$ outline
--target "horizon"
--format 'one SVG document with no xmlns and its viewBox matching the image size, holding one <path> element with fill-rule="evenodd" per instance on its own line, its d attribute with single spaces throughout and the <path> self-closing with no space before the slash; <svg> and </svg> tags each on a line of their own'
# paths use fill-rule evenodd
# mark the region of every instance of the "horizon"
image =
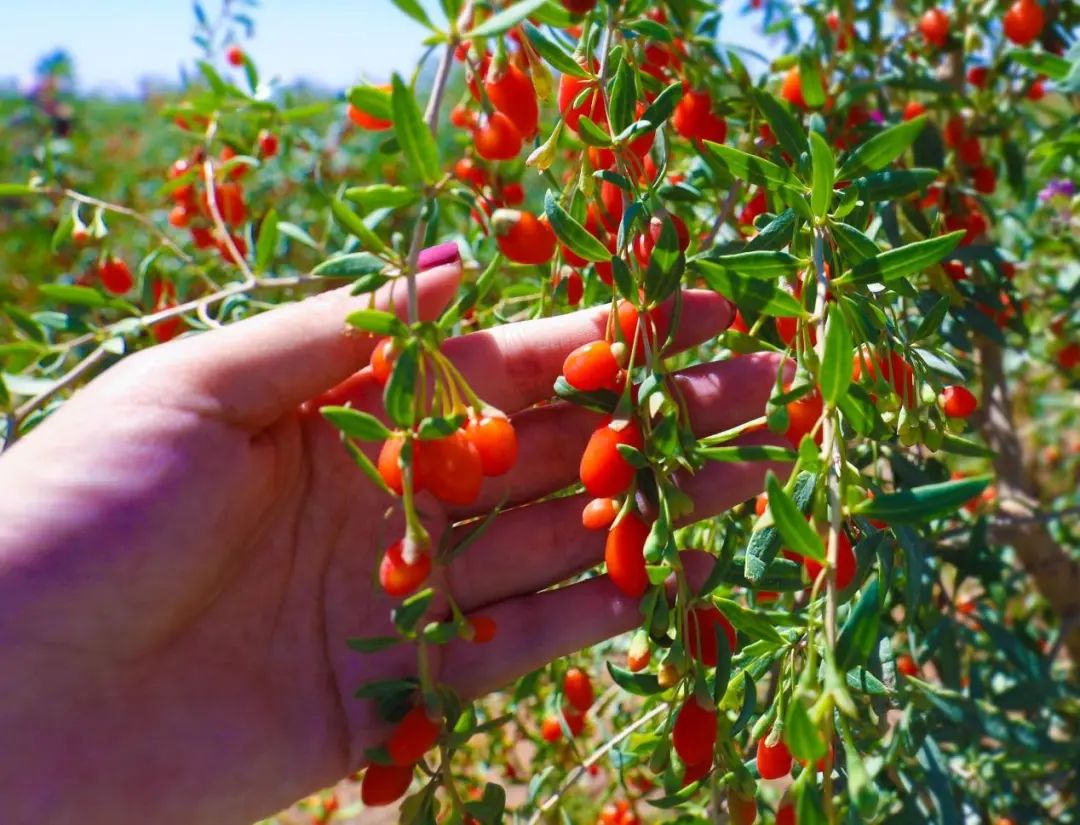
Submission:
<svg viewBox="0 0 1080 825">
<path fill-rule="evenodd" d="M 39 0 L 7 15 L 0 36 L 0 87 L 27 88 L 39 59 L 61 50 L 71 56 L 76 91 L 81 94 L 120 97 L 139 96 L 147 86 L 178 86 L 200 57 L 200 49 L 192 40 L 196 23 L 192 3 L 182 0 L 149 4 L 135 0 L 98 0 L 92 13 L 73 14 L 64 0 Z M 328 89 L 342 89 L 362 81 L 385 82 L 394 71 L 411 71 L 422 53 L 421 42 L 427 30 L 401 12 L 388 0 L 314 0 L 301 4 L 269 1 L 249 10 L 254 22 L 254 38 L 239 40 L 266 79 L 276 79 L 286 85 L 306 84 Z M 760 53 L 775 52 L 764 34 L 750 25 L 761 21 L 733 14 L 737 2 L 720 0 L 725 13 L 720 40 L 743 46 L 752 36 Z M 437 24 L 443 15 L 436 0 L 419 0 Z M 204 2 L 209 16 L 216 14 L 218 5 Z"/>
</svg>

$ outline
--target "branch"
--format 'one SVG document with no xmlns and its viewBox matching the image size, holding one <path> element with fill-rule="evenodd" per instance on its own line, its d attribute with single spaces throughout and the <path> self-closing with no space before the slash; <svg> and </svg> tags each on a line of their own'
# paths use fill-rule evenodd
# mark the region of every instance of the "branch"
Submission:
<svg viewBox="0 0 1080 825">
<path fill-rule="evenodd" d="M 1013 420 L 1001 348 L 986 339 L 980 339 L 978 350 L 983 382 L 981 428 L 987 444 L 996 454 L 993 462 L 997 480 L 1001 510 L 1005 518 L 995 524 L 995 538 L 1013 547 L 1027 573 L 1034 579 L 1037 589 L 1059 618 L 1063 642 L 1073 662 L 1080 662 L 1080 564 L 1057 544 L 1047 527 L 1047 520 L 1039 517 L 1035 486 L 1025 468 L 1022 447 Z"/>
<path fill-rule="evenodd" d="M 592 753 L 579 765 L 570 774 L 558 789 L 541 804 L 529 821 L 527 825 L 537 825 L 542 815 L 551 809 L 565 793 L 584 776 L 590 767 L 634 732 L 669 709 L 667 704 L 661 704 L 623 729 L 618 734 Z"/>
</svg>

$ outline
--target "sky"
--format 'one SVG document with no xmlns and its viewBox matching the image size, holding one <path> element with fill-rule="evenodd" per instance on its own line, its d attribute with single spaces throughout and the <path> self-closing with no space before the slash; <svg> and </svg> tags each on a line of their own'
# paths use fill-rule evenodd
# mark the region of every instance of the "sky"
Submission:
<svg viewBox="0 0 1080 825">
<path fill-rule="evenodd" d="M 190 67 L 199 53 L 191 38 L 195 22 L 190 0 L 94 0 L 88 3 L 65 0 L 0 0 L 0 84 L 13 80 L 26 82 L 40 56 L 62 47 L 74 57 L 77 82 L 81 90 L 129 94 L 138 91 L 140 77 L 177 81 L 182 67 Z M 263 0 L 252 13 L 256 26 L 254 39 L 244 43 L 265 78 L 276 76 L 289 83 L 303 78 L 337 89 L 364 80 L 383 81 L 395 70 L 406 71 L 416 65 L 425 30 L 396 9 L 389 0 Z M 722 40 L 748 45 L 760 43 L 760 34 L 752 33 L 749 22 L 728 15 L 721 30 Z M 219 0 L 204 0 L 204 5 L 211 16 L 219 7 Z M 436 0 L 421 0 L 428 9 L 438 8 Z M 441 12 L 432 12 L 432 20 L 441 21 Z"/>
</svg>

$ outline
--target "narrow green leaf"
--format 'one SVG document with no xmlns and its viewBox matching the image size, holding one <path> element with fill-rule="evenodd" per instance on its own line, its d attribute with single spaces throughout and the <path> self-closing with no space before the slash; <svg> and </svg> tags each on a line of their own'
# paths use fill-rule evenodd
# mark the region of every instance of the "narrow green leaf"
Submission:
<svg viewBox="0 0 1080 825">
<path fill-rule="evenodd" d="M 881 251 L 875 243 L 864 233 L 848 224 L 840 222 L 831 222 L 831 228 L 833 237 L 844 256 L 846 261 L 857 264 L 867 259 L 877 256 Z"/>
<path fill-rule="evenodd" d="M 909 121 L 904 121 L 877 134 L 851 152 L 844 160 L 837 175 L 838 180 L 847 180 L 881 170 L 898 157 L 913 143 L 922 131 L 926 123 L 926 116 L 922 115 Z"/>
<path fill-rule="evenodd" d="M 434 592 L 431 588 L 426 588 L 406 598 L 399 607 L 395 608 L 392 612 L 393 621 L 398 630 L 403 633 L 411 633 L 426 612 L 432 600 Z"/>
<path fill-rule="evenodd" d="M 336 428 L 349 437 L 367 441 L 381 441 L 389 437 L 392 433 L 378 419 L 367 413 L 347 407 L 335 406 L 327 406 L 320 409 L 320 413 L 332 423 Z"/>
<path fill-rule="evenodd" d="M 709 141 L 704 141 L 703 145 L 706 152 L 711 158 L 713 162 L 725 170 L 734 178 L 775 189 L 785 185 L 790 185 L 798 183 L 790 171 L 767 160 L 727 146 Z"/>
<path fill-rule="evenodd" d="M 380 652 L 403 641 L 401 637 L 389 636 L 387 637 L 350 638 L 346 640 L 347 646 L 354 650 L 364 653 Z"/>
<path fill-rule="evenodd" d="M 262 220 L 256 246 L 256 254 L 254 272 L 259 273 L 265 272 L 273 257 L 276 248 L 278 237 L 278 213 L 272 208 Z"/>
<path fill-rule="evenodd" d="M 415 340 L 409 340 L 398 355 L 384 392 L 384 406 L 390 420 L 400 427 L 410 427 L 414 422 L 414 405 L 419 366 L 419 354 L 418 345 Z"/>
<path fill-rule="evenodd" d="M 561 74 L 582 79 L 589 78 L 589 72 L 558 44 L 546 36 L 530 22 L 525 22 L 523 26 L 525 33 L 532 45 L 543 59 Z"/>
<path fill-rule="evenodd" d="M 916 168 L 904 170 L 885 170 L 857 178 L 851 182 L 853 186 L 858 187 L 865 199 L 873 202 L 901 198 L 911 194 L 925 192 L 940 174 L 936 169 Z"/>
<path fill-rule="evenodd" d="M 319 277 L 338 278 L 358 278 L 382 272 L 386 265 L 384 261 L 368 252 L 359 252 L 334 257 L 318 265 L 312 270 L 311 274 Z"/>
<path fill-rule="evenodd" d="M 878 640 L 879 619 L 882 607 L 879 581 L 876 577 L 864 590 L 849 614 L 842 628 L 837 642 L 836 657 L 838 666 L 845 671 L 860 665 L 865 665 Z"/>
<path fill-rule="evenodd" d="M 778 251 L 750 251 L 727 255 L 711 256 L 707 259 L 710 263 L 716 264 L 741 275 L 768 280 L 775 280 L 795 274 L 806 262 L 786 252 Z"/>
<path fill-rule="evenodd" d="M 774 283 L 758 278 L 744 276 L 713 263 L 699 259 L 694 262 L 694 268 L 701 273 L 710 287 L 730 300 L 745 311 L 772 316 L 793 317 L 806 317 L 808 313 L 797 300 Z"/>
<path fill-rule="evenodd" d="M 28 185 L 13 183 L 0 183 L 0 198 L 5 197 L 19 197 L 29 195 L 38 194 L 38 190 Z"/>
<path fill-rule="evenodd" d="M 832 202 L 835 168 L 835 160 L 831 150 L 823 137 L 815 131 L 809 134 L 809 143 L 812 162 L 812 175 L 811 208 L 816 217 L 823 218 L 828 212 Z"/>
<path fill-rule="evenodd" d="M 393 115 L 390 92 L 384 89 L 366 85 L 351 87 L 347 93 L 347 99 L 353 106 L 374 118 L 385 121 L 393 121 Z"/>
<path fill-rule="evenodd" d="M 391 109 L 393 114 L 394 132 L 398 142 L 409 164 L 427 184 L 432 185 L 437 182 L 441 174 L 441 169 L 437 145 L 423 118 L 413 94 L 396 72 L 392 79 Z"/>
<path fill-rule="evenodd" d="M 813 109 L 821 108 L 826 103 L 826 93 L 820 67 L 818 56 L 811 51 L 803 51 L 799 57 L 799 72 L 801 91 L 807 107 Z"/>
<path fill-rule="evenodd" d="M 806 707 L 801 699 L 795 698 L 790 702 L 784 722 L 783 737 L 792 755 L 801 761 L 812 763 L 825 756 L 827 748 L 819 729 L 811 720 Z"/>
<path fill-rule="evenodd" d="M 395 6 L 408 16 L 426 28 L 434 30 L 434 27 L 420 3 L 419 0 L 392 0 Z"/>
<path fill-rule="evenodd" d="M 814 530 L 791 498 L 782 488 L 774 473 L 770 471 L 766 478 L 766 490 L 768 494 L 769 507 L 778 530 L 789 549 L 798 554 L 820 562 L 824 560 L 824 548 L 821 538 Z"/>
<path fill-rule="evenodd" d="M 644 112 L 641 119 L 650 122 L 654 127 L 658 127 L 671 116 L 675 108 L 683 97 L 683 86 L 681 82 L 675 82 L 665 88 L 653 101 Z"/>
<path fill-rule="evenodd" d="M 723 632 L 716 632 L 715 636 L 716 646 L 716 662 L 712 694 L 713 702 L 718 705 L 723 699 L 729 684 L 731 673 L 731 664 L 732 652 L 727 634 Z"/>
<path fill-rule="evenodd" d="M 788 208 L 781 212 L 764 227 L 748 242 L 745 248 L 745 252 L 764 250 L 778 251 L 790 244 L 793 236 L 796 215 L 793 209 Z"/>
<path fill-rule="evenodd" d="M 541 7 L 546 4 L 548 0 L 522 0 L 493 15 L 462 36 L 465 40 L 489 37 L 505 33 Z"/>
<path fill-rule="evenodd" d="M 696 454 L 708 460 L 720 462 L 777 461 L 794 461 L 798 456 L 797 452 L 791 448 L 774 445 L 735 445 L 731 446 L 709 447 L 699 449 Z"/>
<path fill-rule="evenodd" d="M 820 369 L 820 383 L 821 393 L 825 401 L 835 405 L 846 393 L 851 382 L 853 371 L 853 348 L 852 337 L 843 315 L 835 305 L 829 313 L 824 346 L 824 354 Z"/>
<path fill-rule="evenodd" d="M 608 106 L 609 121 L 613 133 L 618 134 L 628 127 L 635 119 L 635 111 L 637 98 L 636 81 L 636 73 L 632 66 L 632 62 L 624 54 L 624 59 L 619 60 L 614 79 L 611 85 Z"/>
<path fill-rule="evenodd" d="M 604 148 L 612 146 L 612 137 L 606 130 L 598 125 L 588 117 L 582 116 L 579 121 L 577 132 L 583 143 L 589 146 Z"/>
<path fill-rule="evenodd" d="M 1057 81 L 1063 80 L 1069 75 L 1072 65 L 1067 59 L 1047 52 L 1036 52 L 1029 50 L 1013 50 L 1008 55 L 1012 60 L 1035 72 L 1046 76 L 1052 80 Z"/>
<path fill-rule="evenodd" d="M 340 200 L 332 199 L 330 203 L 332 213 L 339 224 L 350 233 L 356 236 L 367 251 L 377 253 L 384 251 L 386 247 L 376 233 L 354 212 Z"/>
<path fill-rule="evenodd" d="M 97 290 L 89 287 L 63 284 L 44 284 L 38 287 L 39 293 L 46 298 L 60 302 L 73 305 L 95 307 L 104 307 L 108 302 L 107 298 Z"/>
<path fill-rule="evenodd" d="M 590 233 L 565 210 L 560 206 L 553 192 L 549 190 L 545 197 L 545 213 L 553 230 L 558 238 L 578 256 L 592 262 L 607 262 L 611 257 L 611 253 L 602 242 Z"/>
<path fill-rule="evenodd" d="M 406 324 L 391 313 L 386 311 L 373 309 L 356 310 L 345 318 L 346 323 L 361 330 L 378 335 L 400 337 L 408 335 L 408 328 Z"/>
<path fill-rule="evenodd" d="M 345 190 L 344 195 L 347 199 L 359 205 L 365 212 L 383 208 L 394 209 L 410 205 L 419 200 L 420 194 L 414 188 L 384 184 L 377 184 L 363 187 L 350 187 Z"/>
<path fill-rule="evenodd" d="M 751 536 L 744 560 L 744 574 L 750 585 L 756 585 L 770 569 L 781 547 L 781 538 L 777 527 L 771 525 L 755 529 Z M 812 473 L 802 471 L 797 478 L 792 493 L 792 498 L 800 513 L 807 514 L 812 503 L 816 480 Z"/>
<path fill-rule="evenodd" d="M 609 660 L 606 664 L 609 673 L 616 684 L 624 690 L 634 695 L 645 696 L 653 695 L 662 691 L 656 676 L 650 673 L 635 673 L 613 664 Z"/>
<path fill-rule="evenodd" d="M 714 602 L 721 610 L 725 616 L 737 630 L 754 640 L 767 640 L 779 645 L 783 643 L 783 639 L 776 630 L 772 622 L 758 611 L 749 609 L 732 600 L 717 597 Z"/>
<path fill-rule="evenodd" d="M 804 153 L 808 153 L 809 149 L 806 134 L 797 118 L 774 96 L 762 90 L 753 90 L 752 95 L 754 103 L 761 111 L 781 147 L 793 158 L 797 159 Z"/>
<path fill-rule="evenodd" d="M 925 485 L 894 493 L 878 495 L 861 503 L 855 510 L 857 514 L 895 524 L 916 524 L 954 513 L 960 506 L 979 495 L 992 480 L 992 476 L 980 476 L 933 484 Z"/>
<path fill-rule="evenodd" d="M 355 443 L 344 437 L 342 438 L 347 450 L 357 466 L 377 488 L 388 494 L 392 494 L 376 467 L 372 462 Z"/>
<path fill-rule="evenodd" d="M 852 270 L 834 282 L 838 285 L 846 283 L 866 283 L 877 282 L 885 284 L 923 270 L 939 262 L 955 249 L 965 234 L 962 229 L 955 232 L 898 247 L 865 260 L 856 265 Z"/>
</svg>

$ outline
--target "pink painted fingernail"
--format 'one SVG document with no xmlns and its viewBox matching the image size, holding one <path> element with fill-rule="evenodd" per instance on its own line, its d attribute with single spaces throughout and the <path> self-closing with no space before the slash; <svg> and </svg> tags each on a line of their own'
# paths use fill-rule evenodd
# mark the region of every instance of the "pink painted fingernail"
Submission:
<svg viewBox="0 0 1080 825">
<path fill-rule="evenodd" d="M 460 253 L 456 242 L 452 241 L 427 248 L 421 251 L 418 258 L 418 270 L 423 271 L 444 265 L 460 261 Z"/>
</svg>

